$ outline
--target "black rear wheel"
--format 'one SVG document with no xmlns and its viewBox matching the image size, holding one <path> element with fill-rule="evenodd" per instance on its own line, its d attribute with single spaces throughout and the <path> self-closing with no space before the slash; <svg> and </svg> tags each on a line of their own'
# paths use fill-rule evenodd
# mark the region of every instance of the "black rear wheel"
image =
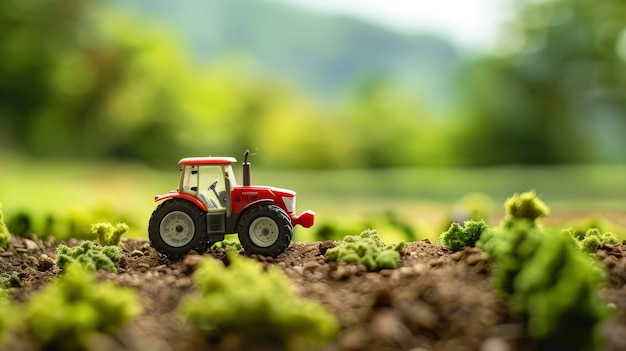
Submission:
<svg viewBox="0 0 626 351">
<path fill-rule="evenodd" d="M 156 250 L 173 260 L 179 259 L 184 256 L 193 249 L 200 253 L 206 252 L 210 246 L 208 239 L 208 234 L 206 228 L 206 217 L 203 211 L 191 202 L 180 199 L 170 199 L 160 204 L 155 210 L 150 218 L 148 231 L 151 244 Z"/>
<path fill-rule="evenodd" d="M 290 244 L 293 232 L 293 228 L 289 217 L 280 207 L 273 205 L 262 205 L 251 209 L 245 213 L 238 223 L 238 236 L 242 246 L 247 254 L 260 254 L 266 256 L 276 257 L 283 253 Z"/>
</svg>

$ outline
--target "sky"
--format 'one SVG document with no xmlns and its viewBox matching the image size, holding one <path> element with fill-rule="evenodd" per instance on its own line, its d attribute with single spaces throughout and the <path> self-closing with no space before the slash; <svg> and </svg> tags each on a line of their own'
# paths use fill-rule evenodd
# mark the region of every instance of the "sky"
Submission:
<svg viewBox="0 0 626 351">
<path fill-rule="evenodd" d="M 285 3 L 294 4 L 316 11 L 326 13 L 351 16 L 373 22 L 399 31 L 418 32 L 426 31 L 438 34 L 451 40 L 458 45 L 469 49 L 486 50 L 495 45 L 500 25 L 508 18 L 507 4 L 512 0 L 271 0 Z"/>
</svg>

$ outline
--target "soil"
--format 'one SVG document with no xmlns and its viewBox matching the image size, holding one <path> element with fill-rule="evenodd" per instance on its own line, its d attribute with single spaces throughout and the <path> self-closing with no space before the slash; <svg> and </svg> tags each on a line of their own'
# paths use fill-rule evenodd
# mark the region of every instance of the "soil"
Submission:
<svg viewBox="0 0 626 351">
<path fill-rule="evenodd" d="M 294 291 L 302 297 L 317 300 L 336 316 L 341 326 L 340 334 L 335 341 L 323 347 L 324 350 L 487 350 L 534 350 L 536 345 L 525 335 L 523 320 L 511 312 L 503 298 L 490 288 L 491 264 L 480 249 L 470 248 L 457 252 L 451 252 L 427 240 L 408 243 L 398 269 L 367 272 L 364 266 L 325 262 L 323 255 L 327 249 L 336 246 L 336 242 L 295 242 L 277 259 L 253 256 L 263 265 L 280 267 L 293 282 Z M 209 344 L 189 326 L 183 324 L 176 316 L 175 309 L 183 297 L 195 291 L 191 276 L 201 257 L 193 252 L 180 261 L 172 262 L 161 256 L 145 240 L 123 239 L 121 246 L 124 252 L 117 273 L 97 272 L 100 281 L 111 281 L 138 290 L 143 313 L 114 336 L 96 335 L 90 344 L 92 350 L 159 350 L 232 349 L 227 342 Z M 58 275 L 60 271 L 54 264 L 57 244 L 53 238 L 45 241 L 33 238 L 13 238 L 10 251 L 0 251 L 0 273 L 17 273 L 23 285 L 15 289 L 15 300 L 25 301 Z M 607 341 L 602 350 L 625 350 L 626 345 L 626 242 L 615 245 L 604 245 L 595 254 L 606 265 L 610 273 L 607 284 L 602 288 L 602 294 L 617 313 L 601 329 Z M 36 346 L 28 340 L 10 338 L 5 349 L 36 350 Z M 208 255 L 225 260 L 224 249 L 211 249 Z M 80 242 L 72 240 L 66 245 L 75 246 Z"/>
</svg>

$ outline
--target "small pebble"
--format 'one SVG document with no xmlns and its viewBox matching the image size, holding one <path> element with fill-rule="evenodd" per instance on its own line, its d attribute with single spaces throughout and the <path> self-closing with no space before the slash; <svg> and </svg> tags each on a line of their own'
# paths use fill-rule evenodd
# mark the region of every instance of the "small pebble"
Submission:
<svg viewBox="0 0 626 351">
<path fill-rule="evenodd" d="M 432 267 L 441 266 L 445 265 L 446 262 L 444 258 L 442 257 L 440 257 L 440 258 L 432 260 L 431 260 L 427 263 Z"/>
<path fill-rule="evenodd" d="M 507 351 L 511 350 L 511 346 L 509 344 L 505 339 L 498 337 L 492 337 L 487 339 L 482 343 L 480 347 L 480 351 Z"/>
<path fill-rule="evenodd" d="M 131 256 L 133 257 L 137 257 L 144 256 L 144 252 L 143 252 L 139 250 L 134 250 L 131 252 Z"/>
<path fill-rule="evenodd" d="M 473 254 L 467 257 L 466 256 L 465 262 L 469 265 L 475 265 L 480 262 L 486 260 L 486 257 L 483 255 L 485 254 Z"/>
<path fill-rule="evenodd" d="M 321 255 L 325 255 L 327 250 L 333 248 L 337 246 L 337 243 L 328 240 L 319 243 L 318 248 Z"/>
<path fill-rule="evenodd" d="M 158 266 L 157 266 L 152 269 L 158 271 L 163 271 L 163 272 L 167 271 L 167 265 L 163 264 Z"/>
<path fill-rule="evenodd" d="M 398 269 L 399 273 L 404 277 L 412 277 L 415 273 L 413 267 L 402 267 Z"/>
<path fill-rule="evenodd" d="M 43 254 L 39 256 L 38 265 L 38 270 L 42 272 L 45 271 L 49 270 L 51 268 L 55 265 L 55 261 L 47 255 Z"/>
<path fill-rule="evenodd" d="M 418 300 L 403 308 L 402 308 L 405 318 L 409 323 L 412 329 L 417 330 L 423 329 L 430 330 L 435 330 L 439 321 L 439 317 L 436 311 L 428 303 Z"/>
<path fill-rule="evenodd" d="M 412 335 L 411 331 L 406 326 L 402 321 L 401 315 L 392 309 L 384 309 L 375 315 L 371 323 L 371 332 L 375 335 L 380 338 L 401 346 L 407 345 Z"/>
<path fill-rule="evenodd" d="M 40 248 L 35 241 L 28 239 L 23 239 L 23 242 L 25 246 L 26 250 L 31 251 L 39 251 L 40 249 Z"/>
<path fill-rule="evenodd" d="M 346 280 L 357 273 L 357 271 L 359 271 L 358 267 L 354 265 L 340 265 L 342 266 L 338 266 L 336 271 L 332 272 L 331 273 L 331 278 L 338 280 Z"/>
<path fill-rule="evenodd" d="M 615 249 L 615 245 L 608 243 L 604 243 L 602 246 L 602 247 L 611 251 L 613 251 Z"/>
<path fill-rule="evenodd" d="M 456 261 L 459 261 L 465 254 L 465 252 L 463 251 L 458 251 L 449 256 L 451 257 L 450 258 Z"/>
<path fill-rule="evenodd" d="M 388 277 L 391 276 L 394 271 L 393 269 L 383 269 L 379 271 L 379 274 L 384 277 Z"/>
<path fill-rule="evenodd" d="M 195 254 L 197 255 L 190 255 L 186 256 L 183 262 L 184 266 L 190 271 L 195 271 L 203 260 L 202 256 Z"/>
<path fill-rule="evenodd" d="M 425 264 L 421 263 L 417 263 L 413 265 L 413 269 L 416 274 L 420 275 L 424 273 L 427 269 L 427 267 Z"/>
<path fill-rule="evenodd" d="M 306 263 L 305 263 L 303 267 L 306 270 L 311 270 L 316 269 L 320 267 L 319 263 L 315 261 L 310 261 Z"/>
<path fill-rule="evenodd" d="M 602 260 L 602 261 L 606 266 L 611 268 L 618 264 L 618 260 L 615 256 L 611 255 Z"/>
<path fill-rule="evenodd" d="M 361 350 L 366 349 L 370 341 L 371 334 L 364 328 L 356 326 L 358 327 L 352 327 L 346 330 L 340 334 L 339 339 L 339 343 L 340 349 L 345 350 Z"/>
</svg>

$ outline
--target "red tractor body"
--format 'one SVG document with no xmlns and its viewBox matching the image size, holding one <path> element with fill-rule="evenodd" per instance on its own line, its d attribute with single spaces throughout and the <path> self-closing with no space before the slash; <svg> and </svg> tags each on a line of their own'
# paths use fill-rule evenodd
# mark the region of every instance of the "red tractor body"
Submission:
<svg viewBox="0 0 626 351">
<path fill-rule="evenodd" d="M 224 235 L 237 233 L 245 252 L 276 257 L 286 249 L 293 237 L 293 226 L 300 225 L 306 228 L 313 226 L 315 213 L 307 210 L 298 216 L 296 212 L 296 193 L 290 190 L 272 187 L 250 185 L 250 170 L 246 152 L 243 168 L 244 185 L 237 185 L 231 164 L 237 160 L 230 157 L 207 157 L 185 158 L 180 161 L 180 180 L 178 188 L 164 195 L 155 195 L 155 201 L 164 201 L 154 210 L 149 223 L 149 235 L 151 243 L 158 251 L 173 259 L 180 258 L 192 249 L 204 253 L 213 243 L 224 240 Z"/>
</svg>

